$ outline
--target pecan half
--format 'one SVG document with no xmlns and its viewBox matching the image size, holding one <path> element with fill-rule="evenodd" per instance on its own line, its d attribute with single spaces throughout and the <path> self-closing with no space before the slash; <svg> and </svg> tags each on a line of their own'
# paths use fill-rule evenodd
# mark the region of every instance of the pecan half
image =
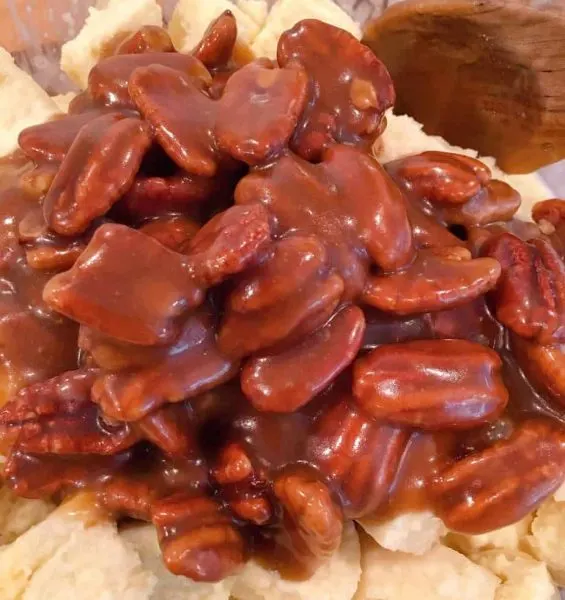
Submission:
<svg viewBox="0 0 565 600">
<path fill-rule="evenodd" d="M 30 159 L 37 161 L 62 162 L 82 127 L 107 112 L 103 109 L 94 109 L 77 114 L 61 116 L 50 121 L 29 127 L 21 131 L 18 138 L 19 146 Z"/>
<path fill-rule="evenodd" d="M 535 388 L 547 398 L 556 401 L 565 407 L 565 344 L 559 344 L 548 346 L 541 345 L 535 342 L 514 336 L 511 347 L 519 365 Z"/>
<path fill-rule="evenodd" d="M 403 425 L 431 430 L 454 429 L 469 429 L 496 419 L 503 411 L 508 401 L 508 393 L 501 379 L 502 362 L 494 351 L 479 345 L 462 340 L 433 340 L 381 346 L 357 361 L 354 370 L 354 394 L 360 406 L 375 418 Z"/>
<path fill-rule="evenodd" d="M 543 344 L 550 344 L 559 341 L 565 341 L 565 264 L 550 243 L 544 239 L 534 239 L 527 243 L 512 234 L 506 233 L 491 239 L 482 252 L 496 259 L 502 267 L 502 275 L 494 294 L 496 316 L 502 323 L 518 335 L 528 339 L 533 339 Z"/>
<path fill-rule="evenodd" d="M 135 109 L 136 107 L 130 95 L 131 90 L 127 87 L 136 69 L 157 65 L 167 69 L 182 73 L 194 78 L 203 84 L 209 84 L 211 80 L 211 75 L 203 64 L 194 56 L 172 52 L 151 52 L 138 54 L 121 54 L 104 59 L 97 63 L 90 72 L 88 80 L 88 92 L 93 101 L 98 105 Z"/>
<path fill-rule="evenodd" d="M 73 237 L 63 237 L 50 230 L 47 225 L 41 207 L 37 205 L 20 222 L 18 228 L 18 237 L 25 250 L 27 263 L 33 269 L 56 272 L 71 268 L 74 263 L 86 247 L 90 235 L 93 231 L 88 231 L 81 236 Z"/>
<path fill-rule="evenodd" d="M 508 440 L 501 441 L 482 451 L 459 461 L 438 476 L 432 486 L 432 491 L 440 516 L 449 529 L 474 534 L 495 530 L 518 521 L 528 514 L 559 487 L 565 477 L 565 435 L 545 420 L 532 420 L 522 423 Z"/>
<path fill-rule="evenodd" d="M 499 263 L 491 258 L 472 259 L 469 251 L 461 247 L 444 247 L 421 250 L 413 264 L 403 271 L 388 275 L 372 276 L 368 281 L 362 296 L 365 302 L 381 310 L 398 314 L 408 314 L 440 310 L 464 304 L 484 294 L 495 286 L 501 271 Z"/>
<path fill-rule="evenodd" d="M 209 69 L 223 67 L 229 62 L 235 47 L 238 32 L 236 19 L 231 11 L 226 10 L 217 19 L 210 23 L 202 39 L 194 50 L 190 53 L 197 58 Z"/>
<path fill-rule="evenodd" d="M 215 285 L 227 277 L 241 272 L 252 262 L 267 245 L 271 238 L 271 233 L 268 212 L 260 204 L 244 207 L 233 206 L 209 220 L 183 248 L 183 252 L 188 255 L 186 262 L 187 271 L 196 282 L 207 287 Z"/>
<path fill-rule="evenodd" d="M 330 558 L 340 545 L 343 527 L 343 517 L 339 508 L 334 502 L 327 486 L 305 468 L 297 468 L 296 471 L 291 470 L 278 476 L 274 482 L 274 494 L 283 509 L 283 527 L 278 536 L 278 542 L 291 553 L 293 559 L 300 563 L 303 569 L 313 572 L 321 563 Z"/>
<path fill-rule="evenodd" d="M 241 534 L 233 523 L 231 518 L 214 499 L 203 497 L 192 497 L 182 494 L 178 494 L 154 503 L 152 510 L 152 520 L 157 529 L 165 563 L 172 573 L 185 576 L 197 581 L 215 582 L 221 580 L 237 571 L 245 563 L 245 543 Z"/>
<path fill-rule="evenodd" d="M 381 132 L 381 122 L 385 111 L 394 104 L 395 96 L 392 80 L 383 63 L 366 47 L 348 32 L 318 20 L 309 19 L 301 21 L 280 37 L 277 52 L 278 63 L 282 66 L 298 63 L 303 66 L 312 79 L 309 94 L 309 101 L 301 123 L 296 131 L 292 144 L 293 149 L 307 160 L 318 160 L 325 149 L 335 142 L 358 146 L 368 149 Z"/>
<path fill-rule="evenodd" d="M 128 36 L 120 42 L 114 51 L 114 54 L 132 54 L 153 53 L 174 52 L 174 47 L 167 31 L 162 27 L 151 25 L 144 25 L 137 31 Z"/>
<path fill-rule="evenodd" d="M 283 341 L 296 340 L 315 330 L 329 319 L 338 305 L 344 289 L 343 280 L 335 274 L 324 279 L 318 280 L 294 296 L 270 307 L 256 312 L 238 313 L 232 310 L 226 313 L 219 333 L 218 342 L 220 349 L 229 356 L 242 357 L 263 349 L 269 348 Z"/>
<path fill-rule="evenodd" d="M 445 152 L 433 151 L 428 151 L 391 162 L 386 165 L 386 169 L 408 194 L 419 199 L 426 199 L 434 202 L 452 205 L 464 204 L 476 196 L 491 179 L 491 170 L 478 160 L 462 155 Z"/>
<path fill-rule="evenodd" d="M 139 229 L 145 234 L 150 236 L 166 247 L 171 250 L 178 251 L 185 247 L 194 237 L 199 229 L 199 225 L 193 220 L 183 216 L 173 214 L 155 218 L 144 225 Z"/>
<path fill-rule="evenodd" d="M 254 356 L 245 366 L 241 375 L 241 383 L 242 389 L 253 405 L 259 410 L 282 412 L 291 412 L 306 404 L 332 381 L 353 361 L 360 347 L 364 335 L 365 321 L 362 311 L 358 308 L 349 306 L 337 313 L 326 325 L 298 344 L 278 353 Z"/>
<path fill-rule="evenodd" d="M 243 274 L 230 295 L 227 302 L 230 309 L 239 313 L 244 313 L 264 309 L 286 299 L 300 290 L 306 284 L 311 281 L 326 261 L 326 253 L 324 245 L 314 236 L 290 235 L 273 243 L 270 254 L 262 263 Z"/>
<path fill-rule="evenodd" d="M 509 185 L 501 181 L 493 180 L 486 185 L 480 192 L 465 204 L 454 206 L 427 205 L 427 212 L 443 224 L 450 225 L 461 225 L 465 227 L 483 226 L 492 223 L 511 220 L 521 205 L 521 195 Z"/>
<path fill-rule="evenodd" d="M 408 439 L 408 434 L 398 428 L 378 423 L 355 407 L 355 400 L 347 394 L 343 394 L 335 405 L 327 408 L 316 421 L 308 442 L 308 457 L 312 462 L 332 484 L 339 496 L 346 518 L 359 518 L 373 514 L 387 499 L 389 490 L 396 473 Z"/>
<path fill-rule="evenodd" d="M 107 224 L 98 228 L 87 248 L 79 258 L 71 270 L 53 277 L 44 289 L 44 300 L 54 309 L 79 322 L 120 340 L 143 345 L 161 344 L 172 341 L 178 333 L 177 318 L 203 301 L 203 290 L 192 281 L 186 268 L 185 257 L 169 250 L 147 235 L 122 225 Z"/>
<path fill-rule="evenodd" d="M 552 199 L 535 204 L 532 211 L 532 218 L 549 238 L 562 259 L 565 261 L 565 200 L 557 199 Z"/>
<path fill-rule="evenodd" d="M 117 475 L 132 459 L 131 450 L 111 455 L 83 455 L 65 456 L 50 454 L 34 455 L 15 450 L 10 453 L 6 462 L 4 473 L 6 483 L 18 495 L 29 498 L 43 498 L 52 497 L 57 494 L 64 494 L 95 485 L 100 481 L 109 480 Z"/>
<path fill-rule="evenodd" d="M 109 209 L 131 185 L 140 166 L 143 157 L 151 142 L 150 130 L 147 124 L 136 118 L 126 118 L 120 113 L 110 113 L 90 121 L 81 129 L 69 150 L 44 200 L 44 214 L 49 227 L 59 234 L 72 236 L 84 232 L 94 219 L 106 213 Z"/>
<path fill-rule="evenodd" d="M 239 519 L 260 526 L 269 522 L 273 516 L 273 511 L 268 491 L 270 486 L 267 476 L 254 466 L 250 457 L 241 444 L 233 442 L 222 448 L 216 461 L 211 470 L 211 475 L 214 481 L 219 485 L 223 499 L 227 502 L 231 510 Z"/>
<path fill-rule="evenodd" d="M 119 211 L 119 215 L 124 217 L 131 221 L 136 222 L 174 212 L 186 212 L 196 207 L 207 204 L 212 199 L 216 200 L 225 196 L 230 187 L 229 181 L 225 181 L 221 178 L 200 177 L 184 173 L 166 177 L 146 176 L 138 176 L 132 185 L 115 207 Z"/>
<path fill-rule="evenodd" d="M 126 424 L 109 424 L 105 422 L 98 408 L 90 400 L 90 387 L 97 373 L 78 371 L 57 377 L 50 381 L 38 383 L 22 390 L 13 401 L 7 404 L 0 413 L 0 425 L 10 436 L 17 432 L 17 446 L 19 451 L 35 454 L 114 454 L 130 447 L 139 440 L 139 435 Z"/>
<path fill-rule="evenodd" d="M 136 421 L 148 415 L 167 403 L 176 403 L 195 396 L 232 378 L 239 366 L 238 362 L 223 355 L 216 345 L 214 321 L 207 310 L 200 310 L 190 315 L 185 321 L 177 341 L 169 347 L 164 356 L 147 366 L 102 374 L 94 384 L 92 392 L 93 400 L 101 406 L 105 414 L 121 421 Z"/>
<path fill-rule="evenodd" d="M 249 64 L 237 71 L 228 79 L 220 101 L 221 107 L 216 118 L 215 135 L 219 149 L 237 159 L 250 165 L 260 164 L 279 155 L 287 144 L 296 127 L 299 118 L 305 106 L 308 78 L 306 72 L 293 64 L 284 69 L 277 68 L 267 59 L 261 59 Z M 242 95 L 247 101 L 242 100 Z"/>
</svg>

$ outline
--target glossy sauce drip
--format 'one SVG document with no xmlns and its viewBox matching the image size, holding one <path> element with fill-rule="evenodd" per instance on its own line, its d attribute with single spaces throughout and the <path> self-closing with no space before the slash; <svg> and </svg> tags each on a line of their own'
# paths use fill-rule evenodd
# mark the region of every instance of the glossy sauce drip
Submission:
<svg viewBox="0 0 565 600">
<path fill-rule="evenodd" d="M 77 364 L 77 325 L 49 309 L 42 299 L 43 287 L 53 273 L 34 270 L 27 263 L 25 253 L 18 241 L 19 223 L 35 209 L 37 202 L 20 188 L 20 177 L 31 170 L 31 165 L 20 154 L 0 160 L 0 357 L 3 367 L 0 405 L 18 389 L 35 382 L 47 379 L 61 372 L 75 368 Z"/>
</svg>

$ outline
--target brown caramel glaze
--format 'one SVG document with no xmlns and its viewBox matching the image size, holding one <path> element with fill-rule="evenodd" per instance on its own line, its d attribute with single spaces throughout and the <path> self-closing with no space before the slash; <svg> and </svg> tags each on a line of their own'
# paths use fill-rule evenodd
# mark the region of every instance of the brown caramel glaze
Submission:
<svg viewBox="0 0 565 600">
<path fill-rule="evenodd" d="M 49 309 L 42 299 L 42 289 L 54 272 L 34 270 L 27 261 L 25 249 L 19 244 L 19 224 L 37 207 L 37 200 L 21 189 L 19 182 L 21 177 L 30 171 L 31 164 L 19 153 L 0 161 L 0 359 L 2 364 L 0 406 L 21 387 L 35 382 L 44 380 L 66 370 L 75 368 L 77 363 L 77 340 L 78 328 L 75 324 Z"/>
</svg>

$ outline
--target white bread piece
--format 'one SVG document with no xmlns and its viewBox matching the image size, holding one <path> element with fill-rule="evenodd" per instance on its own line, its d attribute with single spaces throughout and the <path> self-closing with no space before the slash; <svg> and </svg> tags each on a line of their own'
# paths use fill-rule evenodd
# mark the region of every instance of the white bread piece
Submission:
<svg viewBox="0 0 565 600">
<path fill-rule="evenodd" d="M 282 33 L 291 28 L 299 21 L 305 19 L 317 19 L 346 30 L 353 34 L 356 38 L 361 39 L 361 28 L 345 11 L 332 0 L 277 0 L 273 6 L 262 29 L 251 45 L 252 52 L 257 56 L 264 56 L 275 59 L 278 41 Z"/>
<path fill-rule="evenodd" d="M 60 112 L 64 113 L 68 113 L 69 103 L 78 95 L 74 92 L 68 92 L 68 93 L 56 95 L 57 96 L 52 96 L 52 100 L 56 103 L 58 107 Z"/>
<path fill-rule="evenodd" d="M 267 18 L 269 7 L 266 0 L 236 0 L 236 6 L 256 22 L 259 27 L 262 28 Z"/>
<path fill-rule="evenodd" d="M 31 500 L 17 497 L 7 487 L 0 488 L 0 546 L 7 544 L 11 542 L 32 527 L 43 520 L 53 511 L 54 507 L 52 504 L 41 500 Z"/>
<path fill-rule="evenodd" d="M 60 112 L 57 105 L 50 97 L 33 79 L 29 74 L 17 67 L 12 56 L 4 48 L 0 47 L 0 103 L 3 109 L 0 113 L 0 156 L 4 156 L 15 150 L 18 145 L 18 135 L 22 129 L 48 120 Z"/>
<path fill-rule="evenodd" d="M 463 555 L 443 545 L 437 545 L 424 555 L 419 556 L 386 550 L 380 547 L 369 536 L 362 536 L 362 573 L 361 582 L 354 600 L 494 600 L 499 579 L 487 569 L 476 564 Z"/>
<path fill-rule="evenodd" d="M 124 528 L 120 533 L 120 537 L 137 552 L 144 568 L 156 577 L 156 585 L 151 596 L 151 600 L 228 600 L 235 581 L 234 576 L 217 583 L 203 583 L 195 582 L 185 577 L 175 575 L 168 571 L 163 562 L 155 528 L 151 525 L 140 524 Z"/>
<path fill-rule="evenodd" d="M 0 549 L 0 599 L 5 600 L 20 599 L 34 573 L 54 555 L 59 548 L 63 546 L 72 535 L 85 530 L 85 522 L 80 516 L 74 517 L 65 511 L 58 510 L 51 513 L 47 518 L 24 533 L 10 544 Z"/>
<path fill-rule="evenodd" d="M 565 503 L 550 500 L 543 503 L 533 520 L 531 528 L 531 535 L 526 538 L 529 549 L 538 559 L 546 563 L 555 583 L 561 586 L 565 586 L 565 546 L 563 542 L 565 534 Z"/>
<path fill-rule="evenodd" d="M 71 599 L 90 600 L 149 600 L 156 583 L 156 578 L 151 572 L 143 568 L 139 556 L 118 534 L 115 524 L 105 523 L 73 531 L 67 540 L 33 575 L 21 600 L 67 600 Z"/>
<path fill-rule="evenodd" d="M 86 88 L 90 71 L 100 58 L 105 45 L 113 39 L 117 34 L 134 32 L 146 25 L 162 26 L 162 9 L 156 0 L 108 0 L 103 8 L 90 8 L 89 13 L 84 26 L 77 36 L 62 46 L 61 59 L 61 69 L 82 89 Z"/>
<path fill-rule="evenodd" d="M 488 569 L 502 580 L 496 591 L 495 600 L 554 600 L 559 597 L 557 589 L 553 583 L 545 564 L 525 554 L 515 554 L 497 550 L 490 550 L 473 556 L 471 560 Z"/>
<path fill-rule="evenodd" d="M 455 532 L 448 533 L 444 540 L 447 545 L 465 554 L 469 554 L 489 550 L 501 550 L 507 553 L 518 553 L 524 549 L 524 541 L 529 533 L 533 515 L 529 515 L 520 521 L 497 530 L 482 534 L 476 535 L 468 535 Z"/>
<path fill-rule="evenodd" d="M 245 567 L 243 572 L 236 581 L 232 594 L 237 600 L 351 600 L 355 594 L 361 574 L 359 537 L 353 524 L 349 523 L 344 528 L 343 538 L 340 548 L 326 564 L 322 565 L 310 579 L 305 581 L 292 581 L 282 579 L 277 572 L 269 571 L 252 561 Z"/>
<path fill-rule="evenodd" d="M 168 27 L 168 31 L 175 48 L 180 52 L 187 53 L 194 49 L 201 40 L 210 23 L 218 17 L 226 10 L 230 10 L 234 15 L 237 21 L 238 31 L 238 39 L 242 44 L 250 45 L 262 27 L 268 8 L 265 0 L 248 0 L 243 3 L 226 0 L 179 0 L 174 10 Z"/>
<path fill-rule="evenodd" d="M 440 541 L 446 530 L 444 523 L 430 511 L 404 513 L 385 522 L 362 519 L 358 522 L 367 534 L 385 549 L 419 555 L 424 554 Z"/>
<path fill-rule="evenodd" d="M 462 148 L 451 145 L 439 136 L 430 136 L 423 131 L 423 126 L 411 117 L 404 115 L 396 115 L 390 110 L 386 113 L 387 121 L 387 127 L 379 141 L 375 144 L 374 151 L 376 158 L 383 163 L 426 151 L 440 151 L 451 152 L 477 158 L 491 168 L 494 178 L 504 181 L 516 189 L 522 195 L 522 204 L 517 214 L 522 219 L 531 220 L 531 208 L 536 202 L 554 197 L 552 193 L 541 177 L 534 173 L 523 175 L 509 175 L 503 172 L 497 167 L 494 159 L 490 157 L 481 157 L 475 150 Z"/>
</svg>

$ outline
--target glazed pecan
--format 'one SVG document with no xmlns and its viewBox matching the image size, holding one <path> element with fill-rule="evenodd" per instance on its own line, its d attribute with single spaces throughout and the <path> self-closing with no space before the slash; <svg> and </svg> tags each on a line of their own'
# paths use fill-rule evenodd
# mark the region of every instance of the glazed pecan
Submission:
<svg viewBox="0 0 565 600">
<path fill-rule="evenodd" d="M 358 518 L 373 514 L 386 500 L 406 445 L 408 434 L 401 429 L 378 423 L 355 407 L 355 400 L 348 394 L 342 394 L 337 403 L 323 411 L 314 423 L 314 428 L 308 442 L 308 458 L 332 484 L 341 501 L 346 518 Z"/>
<path fill-rule="evenodd" d="M 200 60 L 207 68 L 212 69 L 225 66 L 229 62 L 235 47 L 238 32 L 236 19 L 230 10 L 226 10 L 217 19 L 210 23 L 202 39 L 194 50 L 190 53 Z"/>
<path fill-rule="evenodd" d="M 526 242 L 511 234 L 505 233 L 490 239 L 484 247 L 483 253 L 498 260 L 502 268 L 502 275 L 494 293 L 496 316 L 504 325 L 522 337 L 535 340 L 542 344 L 550 344 L 559 341 L 565 341 L 565 264 L 548 240 L 539 238 Z"/>
<path fill-rule="evenodd" d="M 469 201 L 461 205 L 450 206 L 446 205 L 434 205 L 424 202 L 426 212 L 442 223 L 448 225 L 461 225 L 467 228 L 477 226 L 481 226 L 497 222 L 510 220 L 519 208 L 521 203 L 521 195 L 509 185 L 501 181 L 494 180 L 489 183 Z"/>
<path fill-rule="evenodd" d="M 203 301 L 203 290 L 194 283 L 188 274 L 184 257 L 166 248 L 149 236 L 122 225 L 107 224 L 98 228 L 88 246 L 70 271 L 54 276 L 45 287 L 44 298 L 54 309 L 79 322 L 120 340 L 143 345 L 161 344 L 173 340 L 178 333 L 178 317 Z"/>
<path fill-rule="evenodd" d="M 413 264 L 403 271 L 388 275 L 381 275 L 370 277 L 363 293 L 363 298 L 365 302 L 381 310 L 398 314 L 408 314 L 440 310 L 464 304 L 482 295 L 494 287 L 500 275 L 501 269 L 497 261 L 491 258 L 472 259 L 469 251 L 461 247 L 443 247 L 421 250 Z"/>
<path fill-rule="evenodd" d="M 117 518 L 126 516 L 137 519 L 149 521 L 151 517 L 151 509 L 153 502 L 157 499 L 158 491 L 148 480 L 131 477 L 124 477 L 121 473 L 117 473 L 113 477 L 109 477 L 102 487 L 97 493 L 97 499 L 101 506 Z"/>
<path fill-rule="evenodd" d="M 225 196 L 231 187 L 229 180 L 191 175 L 183 173 L 166 177 L 152 177 L 138 176 L 132 185 L 116 206 L 119 214 L 131 221 L 136 222 L 173 212 L 185 212 L 190 209 Z"/>
<path fill-rule="evenodd" d="M 17 449 L 22 452 L 36 454 L 114 454 L 130 447 L 140 439 L 138 433 L 127 424 L 110 424 L 105 422 L 97 406 L 90 401 L 90 387 L 96 376 L 96 372 L 78 371 L 59 376 L 46 382 L 37 383 L 20 391 L 16 397 L 3 408 L 0 414 L 0 424 L 10 437 L 17 432 Z"/>
<path fill-rule="evenodd" d="M 114 54 L 134 54 L 153 53 L 174 52 L 174 48 L 169 35 L 165 29 L 161 27 L 152 25 L 145 25 L 135 32 L 129 35 L 120 42 L 114 51 Z"/>
<path fill-rule="evenodd" d="M 303 66 L 312 79 L 307 108 L 293 139 L 292 146 L 295 151 L 307 160 L 318 160 L 325 149 L 335 142 L 358 146 L 367 150 L 381 133 L 381 123 L 385 111 L 394 104 L 395 96 L 392 80 L 386 68 L 371 51 L 346 31 L 317 20 L 303 20 L 281 36 L 278 43 L 277 58 L 281 67 L 296 63 Z"/>
<path fill-rule="evenodd" d="M 302 466 L 279 475 L 274 482 L 274 494 L 283 510 L 283 526 L 277 537 L 277 542 L 290 553 L 293 559 L 307 572 L 313 573 L 321 563 L 330 558 L 340 545 L 343 527 L 343 516 L 339 507 L 334 503 L 330 490 L 315 474 Z"/>
<path fill-rule="evenodd" d="M 511 347 L 519 365 L 530 381 L 543 396 L 565 406 L 565 344 L 559 344 L 548 346 L 541 345 L 533 341 L 524 339 L 513 335 Z"/>
<path fill-rule="evenodd" d="M 4 473 L 6 483 L 17 495 L 29 498 L 50 498 L 57 494 L 64 494 L 96 485 L 98 481 L 109 480 L 116 476 L 122 468 L 130 462 L 132 458 L 131 452 L 127 451 L 111 455 L 79 455 L 65 456 L 48 454 L 38 455 L 27 454 L 15 449 L 10 454 L 6 462 Z"/>
<path fill-rule="evenodd" d="M 210 97 L 201 81 L 164 66 L 158 65 L 137 69 L 130 80 L 130 92 L 139 110 L 154 127 L 156 138 L 170 157 L 188 173 L 210 177 L 225 169 L 233 157 L 251 164 L 256 164 L 277 155 L 286 144 L 294 129 L 298 117 L 304 105 L 307 79 L 303 71 L 295 67 L 280 69 L 274 68 L 269 61 L 260 60 L 245 66 L 230 78 L 219 101 Z M 263 109 L 266 104 L 270 110 Z"/>
<path fill-rule="evenodd" d="M 239 364 L 221 353 L 216 344 L 214 322 L 209 312 L 203 309 L 191 314 L 185 321 L 177 341 L 167 349 L 164 357 L 141 367 L 101 374 L 95 383 L 92 392 L 93 400 L 101 406 L 105 414 L 121 421 L 136 421 L 148 415 L 167 403 L 176 403 L 195 396 L 232 378 L 237 371 Z"/>
<path fill-rule="evenodd" d="M 142 418 L 132 426 L 142 438 L 150 442 L 163 451 L 166 455 L 184 457 L 195 456 L 197 452 L 192 415 L 192 410 L 186 402 L 164 406 Z"/>
<path fill-rule="evenodd" d="M 282 342 L 288 343 L 292 340 L 297 340 L 315 330 L 329 319 L 337 307 L 344 291 L 344 282 L 338 275 L 331 275 L 322 279 L 318 279 L 294 296 L 274 305 L 255 312 L 238 313 L 232 310 L 226 313 L 219 333 L 218 342 L 220 349 L 229 356 L 242 357 L 263 349 L 270 348 Z"/>
<path fill-rule="evenodd" d="M 102 108 L 90 110 L 76 114 L 63 115 L 52 120 L 23 129 L 19 135 L 18 142 L 20 147 L 29 158 L 36 161 L 46 161 L 58 163 L 63 161 L 75 139 L 83 127 L 91 121 L 103 115 L 106 111 Z"/>
<path fill-rule="evenodd" d="M 440 223 L 425 213 L 420 206 L 404 198 L 407 214 L 411 225 L 415 246 L 421 249 L 461 246 L 461 240 Z"/>
<path fill-rule="evenodd" d="M 199 225 L 193 220 L 181 215 L 173 215 L 157 217 L 148 222 L 140 228 L 143 233 L 150 236 L 166 247 L 171 250 L 178 251 L 185 247 L 194 237 L 199 229 Z"/>
<path fill-rule="evenodd" d="M 43 206 L 46 220 L 50 228 L 62 235 L 72 236 L 84 232 L 89 226 L 93 219 L 106 213 L 109 209 L 132 184 L 143 157 L 151 142 L 150 130 L 147 124 L 136 118 L 126 118 L 120 113 L 109 113 L 88 122 L 80 131 L 68 152 L 45 198 Z"/>
<path fill-rule="evenodd" d="M 169 350 L 169 346 L 143 346 L 120 341 L 85 326 L 80 326 L 79 330 L 78 343 L 79 350 L 88 356 L 93 365 L 109 371 L 120 371 L 124 369 L 142 367 L 147 366 L 166 357 Z"/>
<path fill-rule="evenodd" d="M 478 160 L 465 156 L 446 152 L 428 151 L 391 162 L 386 165 L 386 169 L 408 194 L 411 197 L 428 200 L 434 203 L 440 203 L 448 205 L 456 205 L 465 204 L 476 196 L 491 179 L 490 169 Z"/>
<path fill-rule="evenodd" d="M 500 416 L 508 401 L 508 393 L 501 379 L 501 360 L 494 351 L 479 345 L 462 340 L 432 340 L 380 346 L 356 362 L 354 369 L 354 394 L 359 405 L 375 418 L 393 423 L 430 430 L 457 429 L 469 429 L 489 422 Z"/>
<path fill-rule="evenodd" d="M 19 223 L 18 229 L 19 239 L 26 252 L 26 258 L 28 265 L 34 269 L 56 272 L 71 268 L 74 263 L 86 247 L 91 231 L 79 236 L 72 238 L 60 236 L 48 228 L 41 208 L 38 204 Z"/>
<path fill-rule="evenodd" d="M 471 251 L 474 257 L 481 256 L 484 252 L 485 246 L 491 238 L 495 238 L 504 233 L 510 233 L 524 241 L 528 241 L 542 236 L 543 235 L 539 227 L 534 223 L 520 220 L 515 218 L 503 223 L 497 223 L 479 227 L 471 227 L 467 229 L 467 235 L 468 237 L 466 245 Z"/>
<path fill-rule="evenodd" d="M 565 200 L 557 199 L 553 199 L 540 202 L 534 205 L 532 213 L 532 218 L 549 238 L 562 259 L 565 261 Z"/>
<path fill-rule="evenodd" d="M 49 163 L 43 162 L 26 172 L 20 177 L 20 188 L 29 196 L 37 200 L 42 200 L 44 196 L 48 191 L 59 168 L 58 163 Z"/>
<path fill-rule="evenodd" d="M 182 73 L 200 82 L 201 85 L 208 85 L 211 81 L 211 75 L 203 64 L 194 56 L 172 52 L 150 52 L 138 54 L 121 54 L 107 58 L 97 63 L 90 72 L 88 83 L 88 93 L 93 102 L 97 105 L 135 109 L 136 107 L 130 96 L 129 82 L 138 68 L 145 68 L 151 65 L 158 65 L 176 72 Z"/>
<path fill-rule="evenodd" d="M 227 303 L 230 309 L 239 313 L 245 313 L 263 309 L 272 306 L 296 293 L 312 280 L 326 262 L 326 253 L 324 245 L 314 236 L 289 235 L 273 243 L 270 253 L 259 265 L 252 268 L 243 275 L 228 298 Z"/>
<path fill-rule="evenodd" d="M 245 563 L 245 544 L 242 536 L 226 512 L 214 499 L 201 496 L 193 497 L 183 494 L 178 494 L 152 504 L 152 520 L 157 528 L 164 560 L 168 568 L 172 573 L 185 576 L 197 581 L 215 582 L 221 580 L 237 571 Z"/>
<path fill-rule="evenodd" d="M 255 468 L 249 455 L 240 443 L 232 442 L 222 448 L 214 465 L 211 470 L 212 479 L 220 486 L 222 497 L 228 504 L 233 514 L 242 520 L 259 526 L 264 525 L 272 519 L 273 515 L 272 504 L 268 496 L 268 491 L 270 483 L 267 477 L 260 470 Z"/>
<path fill-rule="evenodd" d="M 564 433 L 545 420 L 529 420 L 519 425 L 512 436 L 458 462 L 437 477 L 432 487 L 438 513 L 448 528 L 466 533 L 476 534 L 501 528 L 521 519 L 533 510 L 559 487 L 565 478 L 565 438 Z"/>
<path fill-rule="evenodd" d="M 292 65 L 284 69 L 277 69 L 269 59 L 261 59 L 247 65 L 233 74 L 226 83 L 220 103 L 221 107 L 216 116 L 215 135 L 219 150 L 249 165 L 259 164 L 280 155 L 296 127 L 298 119 L 305 107 L 308 77 L 305 71 Z"/>
<path fill-rule="evenodd" d="M 277 353 L 254 355 L 244 367 L 241 376 L 242 390 L 257 409 L 278 412 L 291 412 L 306 404 L 340 374 L 354 359 L 360 347 L 364 335 L 365 321 L 362 311 L 357 307 L 351 306 L 341 310 L 323 327 L 299 343 Z"/>
<path fill-rule="evenodd" d="M 243 271 L 264 250 L 271 238 L 271 233 L 268 213 L 260 204 L 244 207 L 233 206 L 209 220 L 183 248 L 183 252 L 188 255 L 186 261 L 187 271 L 196 282 L 207 287 L 215 285 L 227 277 Z"/>
<path fill-rule="evenodd" d="M 333 146 L 324 152 L 321 163 L 313 165 L 292 154 L 285 155 L 272 166 L 244 177 L 236 188 L 236 203 L 241 204 L 263 203 L 275 216 L 275 233 L 282 235 L 290 230 L 309 235 L 315 235 L 325 244 L 329 261 L 346 282 L 348 299 L 357 296 L 363 287 L 370 257 L 386 271 L 405 266 L 414 256 L 410 226 L 400 192 L 377 162 L 360 150 L 346 146 Z"/>
</svg>

